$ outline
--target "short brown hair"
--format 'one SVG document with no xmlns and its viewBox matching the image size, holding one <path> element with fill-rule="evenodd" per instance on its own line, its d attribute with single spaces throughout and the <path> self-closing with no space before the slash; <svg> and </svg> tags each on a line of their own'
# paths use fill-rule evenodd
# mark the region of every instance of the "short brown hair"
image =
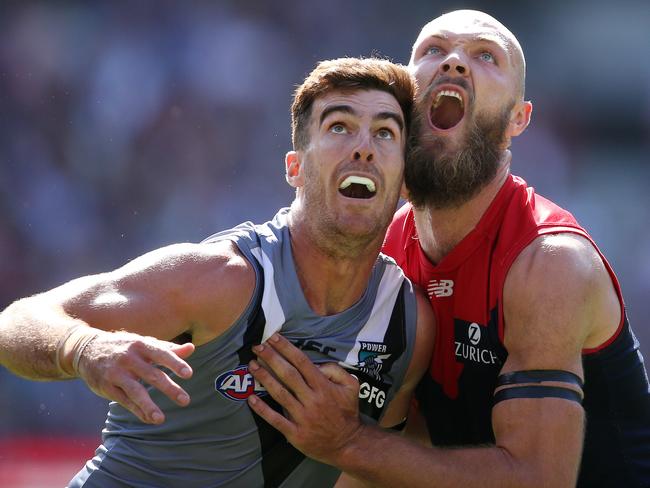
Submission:
<svg viewBox="0 0 650 488">
<path fill-rule="evenodd" d="M 415 85 L 413 80 L 405 67 L 380 58 L 356 58 L 346 57 L 332 60 L 320 61 L 295 92 L 291 109 L 292 119 L 292 142 L 295 149 L 304 149 L 309 142 L 308 128 L 313 102 L 319 97 L 333 90 L 381 90 L 393 95 L 402 109 L 405 119 L 405 128 L 409 127 L 413 105 Z"/>
</svg>

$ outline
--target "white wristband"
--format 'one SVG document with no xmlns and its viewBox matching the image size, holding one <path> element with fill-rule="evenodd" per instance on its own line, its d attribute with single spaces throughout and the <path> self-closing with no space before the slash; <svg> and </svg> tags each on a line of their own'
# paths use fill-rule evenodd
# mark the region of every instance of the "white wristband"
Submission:
<svg viewBox="0 0 650 488">
<path fill-rule="evenodd" d="M 74 372 L 78 377 L 79 373 L 78 369 L 82 354 L 87 346 L 95 339 L 98 337 L 98 333 L 96 332 L 91 334 L 84 338 L 81 342 L 77 344 L 72 364 L 72 368 Z"/>
<path fill-rule="evenodd" d="M 59 371 L 64 374 L 67 378 L 77 377 L 79 373 L 78 369 L 81 356 L 88 344 L 99 335 L 100 331 L 82 324 L 75 324 L 65 333 L 57 343 L 56 358 L 56 365 Z"/>
<path fill-rule="evenodd" d="M 55 365 L 58 371 L 64 374 L 69 377 L 73 377 L 69 373 L 62 368 L 61 363 L 61 356 L 66 345 L 66 342 L 81 325 L 79 324 L 75 324 L 69 328 L 65 334 L 58 340 L 55 353 Z"/>
</svg>

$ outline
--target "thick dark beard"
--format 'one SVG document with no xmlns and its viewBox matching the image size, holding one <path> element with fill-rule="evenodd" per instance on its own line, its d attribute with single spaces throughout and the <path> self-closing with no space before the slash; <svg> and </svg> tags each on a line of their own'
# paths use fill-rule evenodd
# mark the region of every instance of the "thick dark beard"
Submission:
<svg viewBox="0 0 650 488">
<path fill-rule="evenodd" d="M 477 194 L 481 189 L 495 177 L 501 156 L 500 148 L 503 144 L 512 106 L 508 106 L 497 118 L 491 118 L 478 116 L 468 129 L 467 134 L 458 151 L 451 154 L 446 154 L 445 142 L 443 138 L 426 132 L 428 127 L 426 110 L 418 110 L 418 114 L 412 121 L 405 165 L 405 182 L 409 195 L 409 200 L 416 209 L 431 208 L 438 209 L 457 208 Z"/>
</svg>

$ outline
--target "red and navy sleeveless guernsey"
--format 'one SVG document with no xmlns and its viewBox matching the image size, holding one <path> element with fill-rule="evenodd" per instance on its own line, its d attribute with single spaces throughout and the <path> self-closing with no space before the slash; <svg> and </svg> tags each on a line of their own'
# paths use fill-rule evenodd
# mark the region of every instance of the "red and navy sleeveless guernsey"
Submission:
<svg viewBox="0 0 650 488">
<path fill-rule="evenodd" d="M 519 177 L 510 175 L 476 227 L 446 256 L 436 266 L 430 262 L 419 244 L 412 207 L 408 204 L 398 210 L 388 231 L 383 252 L 393 257 L 411 280 L 427 290 L 437 321 L 436 341 L 429 371 L 420 384 L 417 396 L 434 444 L 440 446 L 474 445 L 494 442 L 491 420 L 492 399 L 497 377 L 509 353 L 504 346 L 503 287 L 508 270 L 521 251 L 537 237 L 544 234 L 571 233 L 585 237 L 598 249 L 591 238 L 570 213 L 539 195 Z M 585 382 L 583 403 L 587 419 L 585 444 L 578 487 L 650 487 L 650 389 L 638 342 L 629 326 L 618 281 L 602 253 L 598 251 L 610 275 L 621 304 L 622 318 L 617 331 L 611 339 L 597 349 L 583 351 Z"/>
</svg>

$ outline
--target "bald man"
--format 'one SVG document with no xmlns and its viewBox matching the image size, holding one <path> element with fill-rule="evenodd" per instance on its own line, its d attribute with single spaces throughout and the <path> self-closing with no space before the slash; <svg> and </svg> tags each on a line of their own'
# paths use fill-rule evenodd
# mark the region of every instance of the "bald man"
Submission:
<svg viewBox="0 0 650 488">
<path fill-rule="evenodd" d="M 628 323 L 617 278 L 595 243 L 570 213 L 537 194 L 522 179 L 510 174 L 511 140 L 527 129 L 533 106 L 524 99 L 525 59 L 518 41 L 508 29 L 486 13 L 463 10 L 444 15 L 425 25 L 414 45 L 409 65 L 418 82 L 417 112 L 411 132 L 414 143 L 407 160 L 404 176 L 410 203 L 398 211 L 387 234 L 383 251 L 394 257 L 411 279 L 426 289 L 438 323 L 430 371 L 418 388 L 417 401 L 426 422 L 416 433 L 427 427 L 432 445 L 425 447 L 359 422 L 356 416 L 344 414 L 355 406 L 355 394 L 342 395 L 354 389 L 354 380 L 343 376 L 334 377 L 326 390 L 310 388 L 320 373 L 281 337 L 274 337 L 259 355 L 285 384 L 278 383 L 262 368 L 255 375 L 288 411 L 287 419 L 267 408 L 262 400 L 251 398 L 253 408 L 287 436 L 292 443 L 308 455 L 335 465 L 356 478 L 378 486 L 495 487 L 650 487 L 650 388 L 638 344 Z"/>
</svg>

